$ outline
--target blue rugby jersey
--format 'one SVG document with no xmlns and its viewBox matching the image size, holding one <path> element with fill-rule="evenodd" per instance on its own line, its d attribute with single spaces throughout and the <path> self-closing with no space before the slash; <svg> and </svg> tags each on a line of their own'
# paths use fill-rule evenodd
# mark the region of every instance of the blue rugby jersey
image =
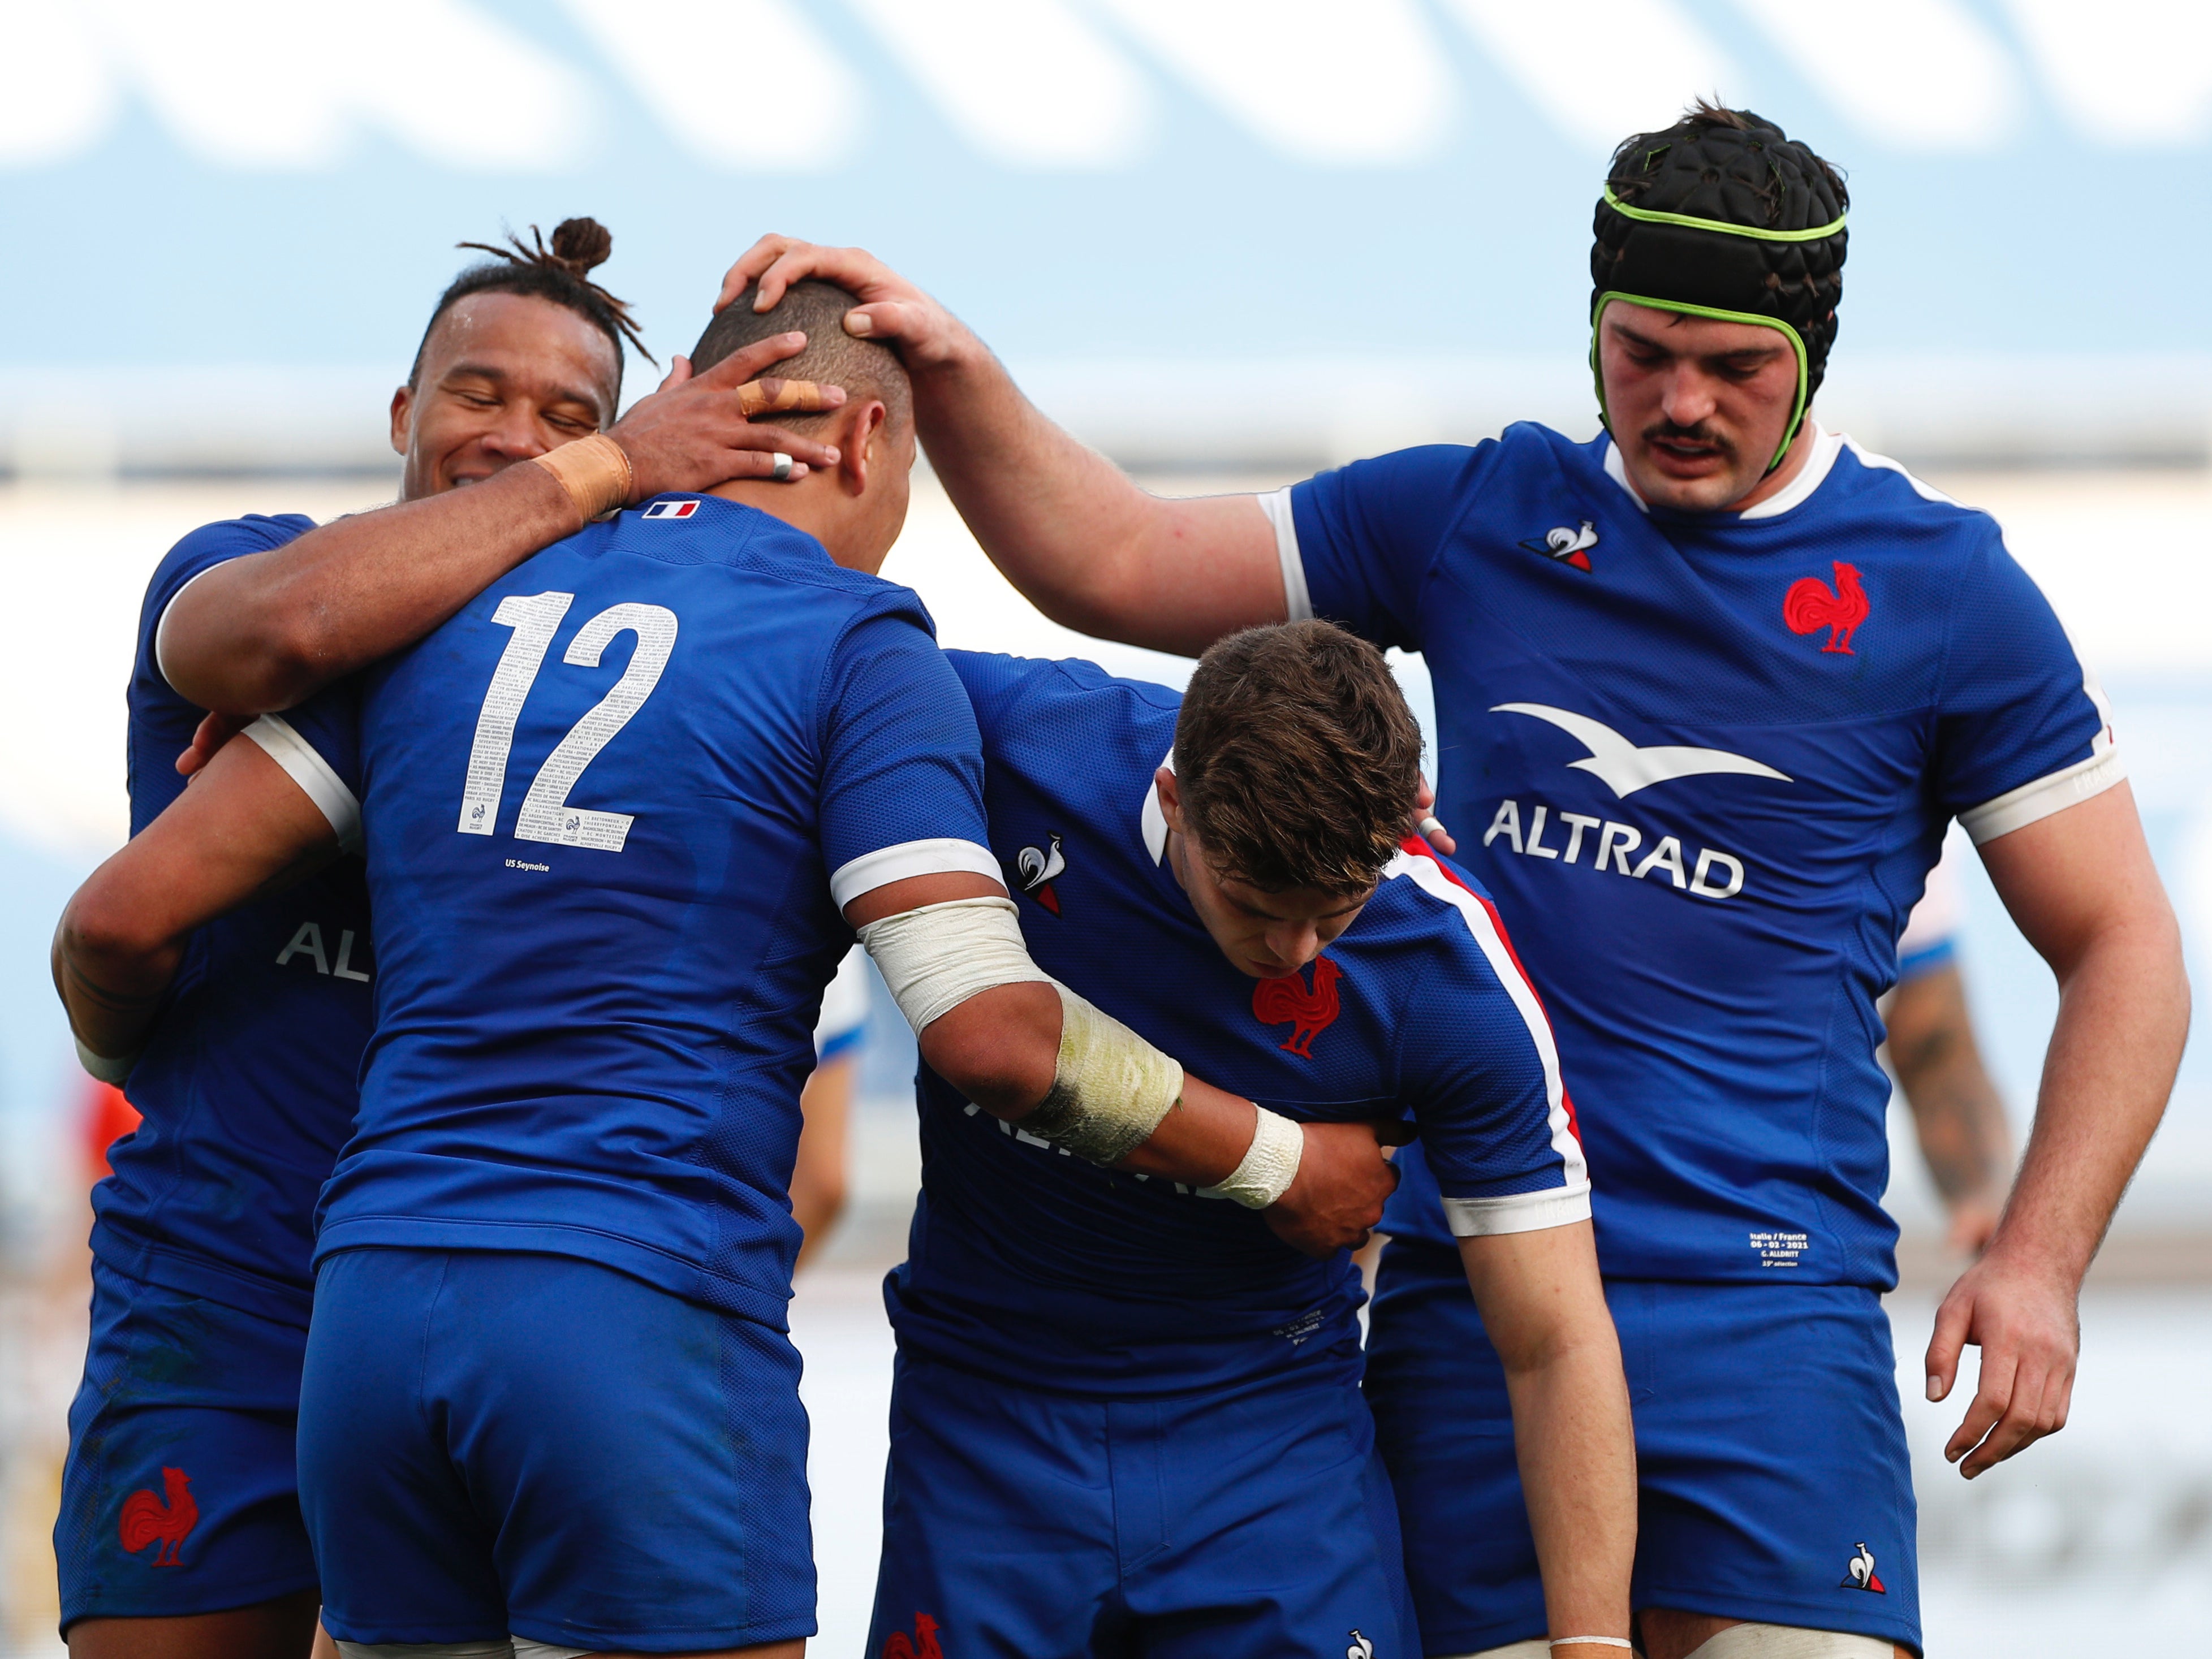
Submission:
<svg viewBox="0 0 2212 1659">
<path fill-rule="evenodd" d="M 991 845 L 1016 896 L 1028 949 L 1041 968 L 1185 1063 L 1193 1074 L 1300 1121 L 1416 1117 L 1460 1232 L 1506 1232 L 1563 1224 L 1589 1215 L 1588 1182 L 1549 1030 L 1486 897 L 1455 869 L 1422 848 L 1397 856 L 1353 925 L 1295 978 L 1250 979 L 1220 954 L 1171 871 L 1153 777 L 1172 747 L 1179 696 L 1164 686 L 1113 678 L 1092 665 L 952 653 L 982 730 Z M 1099 1169 L 984 1114 L 924 1066 L 918 1083 L 924 1181 L 905 1262 L 886 1283 L 898 1340 L 911 1350 L 1035 1387 L 1121 1398 L 1222 1385 L 1298 1366 L 1357 1368 L 1358 1275 L 1345 1253 L 1318 1262 L 1279 1242 L 1260 1213 L 1170 1182 Z"/>
<path fill-rule="evenodd" d="M 305 1325 L 309 1312 L 313 1206 L 354 1118 L 358 1066 L 371 1021 L 373 968 L 362 861 L 350 856 L 281 895 L 248 905 L 196 932 L 125 1092 L 144 1121 L 109 1154 L 113 1173 L 93 1189 L 96 1258 L 128 1276 L 274 1319 Z M 314 526 L 311 519 L 287 514 L 207 525 L 179 542 L 158 566 L 144 597 L 129 696 L 129 777 L 134 836 L 185 787 L 173 766 L 204 714 L 171 689 L 158 663 L 157 631 L 170 601 L 196 576 L 232 558 L 281 546 Z"/>
<path fill-rule="evenodd" d="M 1334 617 L 1376 641 L 1424 651 L 1436 686 L 1442 815 L 1498 902 L 1548 1002 L 1590 1154 L 1601 1263 L 1617 1277 L 1893 1285 L 1895 1228 L 1880 1206 L 1887 1173 L 1876 998 L 1896 975 L 1899 937 L 1953 817 L 1985 842 L 2094 794 L 2123 776 L 2103 701 L 2043 596 L 2008 554 L 1996 526 L 1836 434 L 1819 431 L 1802 476 L 1749 512 L 1684 514 L 1645 507 L 1605 437 L 1583 444 L 1521 424 L 1478 447 L 1431 447 L 1361 462 L 1261 500 L 1275 526 L 1292 614 Z M 1410 1182 L 1388 1222 L 1393 1232 L 1438 1234 Z"/>
<path fill-rule="evenodd" d="M 911 592 L 835 566 L 817 541 L 764 513 L 717 498 L 664 497 L 556 544 L 501 579 L 435 633 L 362 680 L 357 775 L 346 776 L 331 722 L 295 717 L 299 734 L 327 757 L 361 802 L 379 956 L 378 1021 L 364 1066 L 359 1124 L 325 1194 L 318 1255 L 367 1246 L 550 1252 L 597 1261 L 696 1301 L 781 1327 L 799 1235 L 787 1198 L 820 995 L 853 940 L 841 904 L 888 881 L 945 870 L 999 874 L 984 842 L 978 738 L 967 701 Z"/>
</svg>

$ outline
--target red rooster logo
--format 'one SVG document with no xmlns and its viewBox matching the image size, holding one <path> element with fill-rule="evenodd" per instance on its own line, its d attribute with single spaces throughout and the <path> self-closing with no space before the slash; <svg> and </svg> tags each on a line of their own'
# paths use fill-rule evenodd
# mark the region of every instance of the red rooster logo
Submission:
<svg viewBox="0 0 2212 1659">
<path fill-rule="evenodd" d="M 189 1477 L 180 1468 L 164 1467 L 162 1470 L 166 1502 L 145 1488 L 130 1494 L 122 1506 L 119 1530 L 122 1548 L 134 1554 L 157 1540 L 161 1543 L 151 1565 L 157 1567 L 180 1565 L 178 1551 L 198 1522 L 199 1510 L 189 1490 Z"/>
<path fill-rule="evenodd" d="M 943 1650 L 935 1638 L 939 1624 L 927 1614 L 917 1612 L 915 1617 L 916 1640 L 910 1640 L 904 1631 L 893 1631 L 882 1649 L 882 1659 L 944 1659 Z"/>
<path fill-rule="evenodd" d="M 1817 577 L 1801 578 L 1788 589 L 1784 604 L 1784 620 L 1793 633 L 1804 635 L 1825 625 L 1832 630 L 1822 652 L 1854 654 L 1850 641 L 1856 627 L 1869 617 L 1870 605 L 1856 568 L 1847 562 L 1832 562 L 1837 586 L 1832 591 Z"/>
<path fill-rule="evenodd" d="M 1262 1024 L 1293 1024 L 1291 1037 L 1279 1047 L 1302 1057 L 1311 1058 L 1311 1041 L 1337 1018 L 1340 1008 L 1336 984 L 1342 973 L 1337 963 L 1324 956 L 1315 960 L 1312 988 L 1308 987 L 1301 973 L 1257 981 L 1253 994 L 1253 1012 Z"/>
</svg>

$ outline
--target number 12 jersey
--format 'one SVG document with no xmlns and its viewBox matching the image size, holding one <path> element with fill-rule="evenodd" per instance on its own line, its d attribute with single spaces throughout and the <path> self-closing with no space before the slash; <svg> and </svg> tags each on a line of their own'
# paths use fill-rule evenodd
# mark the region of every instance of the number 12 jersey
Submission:
<svg viewBox="0 0 2212 1659">
<path fill-rule="evenodd" d="M 946 870 L 998 875 L 983 824 L 980 742 L 967 699 L 910 591 L 836 566 L 811 538 L 751 508 L 708 496 L 682 514 L 626 512 L 540 552 L 417 646 L 291 716 L 290 769 L 338 820 L 359 800 L 380 980 L 357 1126 L 324 1196 L 318 1256 L 359 1246 L 547 1252 L 598 1261 L 693 1300 L 781 1327 L 798 1235 L 786 1198 L 820 993 L 853 940 L 841 904 L 890 880 Z"/>
</svg>

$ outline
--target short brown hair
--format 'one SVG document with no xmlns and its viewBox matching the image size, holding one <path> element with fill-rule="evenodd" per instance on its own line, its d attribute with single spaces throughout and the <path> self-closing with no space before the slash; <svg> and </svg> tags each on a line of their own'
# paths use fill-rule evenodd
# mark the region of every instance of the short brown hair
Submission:
<svg viewBox="0 0 2212 1659">
<path fill-rule="evenodd" d="M 1248 629 L 1217 642 L 1200 659 L 1182 702 L 1176 729 L 1176 765 L 1185 821 L 1217 872 L 1271 892 L 1304 887 L 1349 896 L 1371 889 L 1405 835 L 1419 780 L 1421 733 L 1384 659 L 1374 647 L 1330 623 L 1309 621 Z"/>
<path fill-rule="evenodd" d="M 840 286 L 809 277 L 791 284 L 775 307 L 763 313 L 752 309 L 758 289 L 750 285 L 709 321 L 691 356 L 694 373 L 702 373 L 743 347 L 790 330 L 805 332 L 808 343 L 799 353 L 769 368 L 765 374 L 841 386 L 854 404 L 870 397 L 884 402 L 894 431 L 912 421 L 912 397 L 908 374 L 896 352 L 884 343 L 853 337 L 843 327 L 844 315 L 859 303 L 857 297 Z M 781 413 L 768 417 L 775 424 L 804 434 L 823 431 L 838 417 L 834 412 L 811 415 Z"/>
</svg>

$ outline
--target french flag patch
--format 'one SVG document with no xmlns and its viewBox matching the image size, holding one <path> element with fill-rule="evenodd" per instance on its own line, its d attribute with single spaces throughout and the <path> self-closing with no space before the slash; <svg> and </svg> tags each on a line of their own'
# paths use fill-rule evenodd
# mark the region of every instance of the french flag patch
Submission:
<svg viewBox="0 0 2212 1659">
<path fill-rule="evenodd" d="M 677 501 L 656 501 L 647 507 L 641 516 L 646 520 L 686 519 L 695 514 L 701 504 L 697 498 Z"/>
</svg>

